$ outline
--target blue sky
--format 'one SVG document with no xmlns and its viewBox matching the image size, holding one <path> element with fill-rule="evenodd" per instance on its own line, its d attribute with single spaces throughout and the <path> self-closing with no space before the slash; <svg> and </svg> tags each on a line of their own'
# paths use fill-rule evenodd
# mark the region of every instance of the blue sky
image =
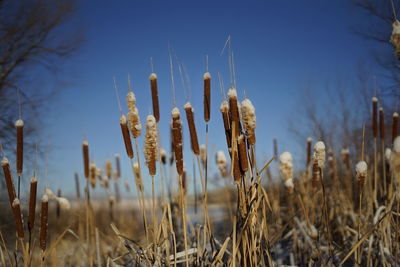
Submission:
<svg viewBox="0 0 400 267">
<path fill-rule="evenodd" d="M 142 123 L 151 110 L 151 101 L 148 77 L 150 73 L 150 57 L 153 58 L 155 71 L 158 76 L 161 111 L 161 144 L 169 150 L 169 133 L 168 128 L 172 106 L 172 96 L 168 57 L 168 42 L 187 68 L 190 77 L 192 90 L 190 99 L 194 107 L 200 143 L 205 143 L 202 98 L 202 77 L 205 70 L 205 55 L 209 56 L 209 70 L 212 76 L 212 110 L 210 126 L 210 156 L 214 164 L 214 153 L 222 148 L 226 153 L 222 121 L 219 108 L 222 99 L 217 78 L 218 71 L 223 75 L 226 91 L 229 79 L 227 55 L 219 55 L 227 37 L 231 34 L 236 69 L 238 94 L 242 100 L 244 90 L 256 108 L 257 118 L 257 153 L 269 157 L 272 153 L 272 137 L 278 137 L 280 151 L 293 149 L 294 145 L 287 127 L 287 118 L 296 110 L 297 100 L 306 84 L 312 83 L 317 87 L 340 73 L 351 76 L 355 73 L 357 64 L 362 60 L 368 60 L 373 44 L 362 39 L 352 33 L 351 27 L 362 23 L 366 18 L 347 1 L 306 1 L 89 1 L 81 1 L 75 21 L 86 33 L 86 43 L 75 57 L 68 61 L 63 79 L 70 81 L 72 85 L 62 90 L 49 116 L 46 133 L 49 143 L 56 146 L 49 156 L 48 184 L 55 189 L 60 187 L 67 192 L 74 192 L 73 172 L 77 171 L 82 176 L 81 142 L 85 138 L 89 140 L 91 155 L 102 168 L 106 159 L 112 159 L 115 152 L 122 156 L 123 174 L 132 183 L 133 179 L 125 152 L 119 126 L 119 114 L 111 77 L 115 76 L 123 100 L 127 91 L 127 73 L 131 74 L 133 87 L 137 100 Z M 183 90 L 179 82 L 179 76 L 175 74 L 178 107 L 182 108 L 186 101 Z M 184 117 L 185 155 L 189 154 L 189 141 L 185 115 Z M 192 166 L 192 160 L 190 155 L 186 164 Z M 144 131 L 139 141 L 143 141 Z M 213 166 L 211 172 L 217 171 Z"/>
</svg>

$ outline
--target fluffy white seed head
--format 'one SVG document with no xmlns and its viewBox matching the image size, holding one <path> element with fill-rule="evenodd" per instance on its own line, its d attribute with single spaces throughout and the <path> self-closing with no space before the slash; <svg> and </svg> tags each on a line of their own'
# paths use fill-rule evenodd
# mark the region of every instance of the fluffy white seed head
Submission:
<svg viewBox="0 0 400 267">
<path fill-rule="evenodd" d="M 397 20 L 395 20 L 392 25 L 393 29 L 392 30 L 392 35 L 399 34 L 400 34 L 400 22 Z"/>
<path fill-rule="evenodd" d="M 229 110 L 229 103 L 225 100 L 223 101 L 222 102 L 220 106 L 220 111 L 223 112 L 228 112 Z"/>
<path fill-rule="evenodd" d="M 18 119 L 15 123 L 15 127 L 23 127 L 24 125 L 24 121 L 22 119 Z"/>
<path fill-rule="evenodd" d="M 120 123 L 122 124 L 126 124 L 126 120 L 127 122 L 125 115 L 122 114 L 120 117 Z"/>
<path fill-rule="evenodd" d="M 293 178 L 288 178 L 290 179 L 285 180 L 284 186 L 285 184 L 285 186 L 289 192 L 290 193 L 292 193 L 294 188 Z"/>
<path fill-rule="evenodd" d="M 175 106 L 172 110 L 171 114 L 173 119 L 174 117 L 175 119 L 180 117 L 180 112 L 178 108 L 176 107 Z"/>
<path fill-rule="evenodd" d="M 254 133 L 256 126 L 256 118 L 255 109 L 252 103 L 249 99 L 248 100 L 247 98 L 242 101 L 241 106 L 241 113 L 244 126 L 248 136 L 254 135 Z"/>
<path fill-rule="evenodd" d="M 57 196 L 53 193 L 51 189 L 47 188 L 45 190 L 45 194 L 48 198 L 53 199 L 57 199 Z"/>
<path fill-rule="evenodd" d="M 222 171 L 220 172 L 224 172 L 226 168 L 227 162 L 225 154 L 223 151 L 218 151 L 216 155 L 216 162 L 218 166 L 218 168 Z"/>
<path fill-rule="evenodd" d="M 400 115 L 396 112 L 394 112 L 393 115 L 393 117 L 398 117 Z"/>
<path fill-rule="evenodd" d="M 57 201 L 62 209 L 65 210 L 69 210 L 71 206 L 69 201 L 67 201 L 69 200 L 63 197 L 59 197 L 58 199 L 57 197 Z"/>
<path fill-rule="evenodd" d="M 154 80 L 157 79 L 157 75 L 155 73 L 151 73 L 149 77 L 150 80 Z"/>
<path fill-rule="evenodd" d="M 356 164 L 356 175 L 359 180 L 363 180 L 365 179 L 367 175 L 368 167 L 367 163 L 365 161 L 361 161 Z"/>
<path fill-rule="evenodd" d="M 305 140 L 310 143 L 311 143 L 313 139 L 310 137 L 309 137 Z"/>
<path fill-rule="evenodd" d="M 42 196 L 42 200 L 40 201 L 44 202 L 48 202 L 49 198 L 47 194 L 45 194 Z"/>
<path fill-rule="evenodd" d="M 372 102 L 378 102 L 378 101 L 377 97 L 373 96 L 375 97 L 372 97 Z"/>
<path fill-rule="evenodd" d="M 350 152 L 348 148 L 344 148 L 341 150 L 341 154 L 343 155 L 350 154 Z"/>
<path fill-rule="evenodd" d="M 190 102 L 187 102 L 184 106 L 185 111 L 187 109 L 191 109 L 193 112 L 194 110 Z"/>
<path fill-rule="evenodd" d="M 324 168 L 325 161 L 326 155 L 325 149 L 325 145 L 322 141 L 318 141 L 314 146 L 314 160 L 315 158 L 318 162 L 318 166 L 321 168 Z"/>
<path fill-rule="evenodd" d="M 17 207 L 15 206 L 20 205 L 20 202 L 18 198 L 15 198 L 12 203 L 12 207 Z"/>
<path fill-rule="evenodd" d="M 203 76 L 203 79 L 210 79 L 211 77 L 210 73 L 209 72 L 205 72 Z"/>
<path fill-rule="evenodd" d="M 136 98 L 134 93 L 132 92 L 128 92 L 126 99 L 128 108 L 131 112 L 132 111 L 136 108 Z"/>
<path fill-rule="evenodd" d="M 206 146 L 203 144 L 201 144 L 200 147 L 200 157 L 202 162 L 205 163 L 206 161 L 207 155 L 206 150 Z"/>
<path fill-rule="evenodd" d="M 32 176 L 31 181 L 31 183 L 33 183 L 37 182 L 37 180 L 36 176 Z"/>
<path fill-rule="evenodd" d="M 7 165 L 8 163 L 9 165 L 9 161 L 8 158 L 4 156 L 2 159 L 1 164 L 3 166 Z"/>
<path fill-rule="evenodd" d="M 400 153 L 400 136 L 396 137 L 393 143 L 393 152 Z"/>
<path fill-rule="evenodd" d="M 230 88 L 228 91 L 228 95 L 229 99 L 233 98 L 237 98 L 237 92 L 235 88 Z"/>
<path fill-rule="evenodd" d="M 281 154 L 279 158 L 280 162 L 280 164 L 279 168 L 282 175 L 282 177 L 285 181 L 289 179 L 293 178 L 293 159 L 291 153 L 286 151 Z"/>
<path fill-rule="evenodd" d="M 148 115 L 146 122 L 146 128 L 145 143 L 144 152 L 146 161 L 146 165 L 151 168 L 155 168 L 153 164 L 156 160 L 157 156 L 157 133 L 156 120 L 154 116 L 152 115 Z M 151 170 L 152 173 L 156 170 Z"/>
<path fill-rule="evenodd" d="M 387 161 L 388 163 L 390 161 L 392 152 L 390 148 L 386 148 L 385 153 L 385 158 Z"/>
</svg>

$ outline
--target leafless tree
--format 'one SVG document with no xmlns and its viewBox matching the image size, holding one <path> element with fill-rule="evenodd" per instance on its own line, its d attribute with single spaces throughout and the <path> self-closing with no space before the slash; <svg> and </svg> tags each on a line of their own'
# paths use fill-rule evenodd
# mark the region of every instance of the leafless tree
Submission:
<svg viewBox="0 0 400 267">
<path fill-rule="evenodd" d="M 48 106 L 49 98 L 58 90 L 50 88 L 46 82 L 53 75 L 60 71 L 63 62 L 77 51 L 83 40 L 83 34 L 70 23 L 76 14 L 77 6 L 74 0 L 22 0 L 18 1 L 10 0 L 0 0 L 0 125 L 0 141 L 9 152 L 15 147 L 15 132 L 14 121 L 18 119 L 19 109 L 17 91 L 19 91 L 19 98 L 23 108 L 23 117 L 25 124 L 26 148 L 33 147 L 33 138 L 38 132 L 43 121 L 41 117 Z M 34 84 L 39 76 L 44 83 L 40 86 Z"/>
</svg>

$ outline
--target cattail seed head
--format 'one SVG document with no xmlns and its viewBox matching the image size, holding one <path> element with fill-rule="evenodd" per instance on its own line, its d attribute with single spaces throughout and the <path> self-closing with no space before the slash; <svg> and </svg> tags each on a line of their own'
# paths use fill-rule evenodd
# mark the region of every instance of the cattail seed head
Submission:
<svg viewBox="0 0 400 267">
<path fill-rule="evenodd" d="M 345 166 L 349 169 L 350 167 L 350 152 L 348 148 L 343 148 L 341 151 L 342 161 Z"/>
<path fill-rule="evenodd" d="M 132 92 L 128 92 L 126 99 L 128 108 L 130 111 L 134 110 L 136 107 L 136 98 L 134 93 Z"/>
<path fill-rule="evenodd" d="M 23 131 L 24 123 L 22 119 L 18 119 L 15 123 L 15 126 L 17 130 L 17 149 L 16 166 L 17 174 L 20 176 L 22 174 L 23 164 Z"/>
<path fill-rule="evenodd" d="M 34 229 L 35 215 L 36 202 L 37 188 L 37 179 L 34 175 L 31 179 L 30 184 L 30 194 L 29 201 L 28 220 L 28 227 L 29 231 L 32 231 Z"/>
<path fill-rule="evenodd" d="M 205 165 L 207 158 L 207 154 L 206 147 L 203 143 L 200 147 L 200 158 L 203 166 L 205 166 Z"/>
<path fill-rule="evenodd" d="M 255 136 L 256 120 L 255 108 L 254 107 L 250 100 L 246 98 L 242 102 L 241 109 L 242 119 L 245 131 L 250 144 L 254 145 L 256 140 Z"/>
<path fill-rule="evenodd" d="M 85 178 L 89 179 L 89 150 L 88 143 L 87 141 L 83 141 L 82 145 L 84 166 L 84 172 Z"/>
<path fill-rule="evenodd" d="M 155 175 L 156 173 L 156 168 L 157 146 L 157 126 L 155 117 L 152 115 L 148 115 L 146 122 L 146 127 L 145 144 L 144 153 L 146 161 L 146 164 L 149 170 L 149 174 L 151 175 Z"/>
<path fill-rule="evenodd" d="M 390 148 L 386 148 L 385 153 L 385 158 L 387 162 L 390 162 L 392 150 Z"/>
<path fill-rule="evenodd" d="M 211 87 L 211 76 L 209 72 L 205 72 L 203 76 L 204 84 L 204 118 L 205 122 L 208 122 L 210 119 L 210 105 L 211 91 L 210 93 Z"/>
<path fill-rule="evenodd" d="M 290 194 L 293 193 L 294 189 L 294 185 L 293 178 L 288 178 L 290 179 L 285 180 L 284 184 Z"/>
<path fill-rule="evenodd" d="M 105 172 L 109 180 L 110 178 L 111 180 L 112 174 L 112 164 L 110 160 L 106 160 L 105 167 Z"/>
<path fill-rule="evenodd" d="M 230 88 L 228 92 L 229 102 L 229 107 L 231 122 L 232 125 L 233 125 L 234 122 L 235 128 L 234 130 L 232 126 L 232 128 L 232 132 L 233 130 L 235 132 L 235 136 L 236 138 L 239 134 L 239 127 L 240 119 L 238 106 L 237 93 L 235 88 Z"/>
<path fill-rule="evenodd" d="M 377 138 L 378 132 L 378 106 L 377 108 L 378 103 L 378 99 L 375 97 L 372 98 L 373 110 L 372 124 L 373 132 L 373 137 L 376 138 Z"/>
<path fill-rule="evenodd" d="M 134 109 L 128 112 L 127 117 L 129 128 L 130 131 L 134 139 L 140 136 L 142 128 L 142 126 L 140 122 L 140 119 L 138 110 L 135 106 Z"/>
<path fill-rule="evenodd" d="M 361 161 L 356 164 L 356 174 L 357 180 L 358 180 L 360 184 L 364 184 L 364 182 L 367 176 L 367 172 L 368 168 L 367 163 L 365 161 Z"/>
<path fill-rule="evenodd" d="M 120 124 L 123 137 L 126 150 L 128 157 L 132 159 L 134 155 L 131 141 L 127 124 L 126 116 L 122 115 L 120 117 Z"/>
<path fill-rule="evenodd" d="M 314 157 L 312 168 L 312 184 L 315 189 L 318 185 L 320 174 L 319 170 L 320 170 L 318 162 L 319 161 L 315 158 Z"/>
<path fill-rule="evenodd" d="M 183 173 L 183 161 L 182 130 L 182 123 L 180 119 L 180 114 L 179 110 L 176 106 L 172 111 L 171 115 L 172 115 L 173 140 L 173 141 L 175 156 L 175 160 L 177 172 L 180 175 L 184 174 Z"/>
<path fill-rule="evenodd" d="M 60 205 L 61 209 L 65 210 L 69 210 L 71 206 L 71 205 L 68 199 L 63 197 L 58 197 L 57 200 L 58 204 Z"/>
<path fill-rule="evenodd" d="M 159 122 L 160 117 L 159 108 L 158 89 L 157 80 L 157 76 L 155 73 L 151 73 L 149 78 L 150 82 L 152 98 L 153 110 L 153 114 L 155 118 L 156 122 Z"/>
<path fill-rule="evenodd" d="M 225 100 L 221 103 L 220 108 L 220 110 L 222 115 L 225 132 L 226 139 L 228 148 L 230 150 L 232 145 L 231 140 L 231 131 L 230 127 L 229 110 L 229 105 L 227 101 Z"/>
<path fill-rule="evenodd" d="M 45 193 L 42 198 L 41 205 L 41 215 L 40 220 L 41 218 L 40 233 L 40 247 L 42 251 L 45 251 L 46 249 L 47 237 L 48 217 L 48 197 Z"/>
<path fill-rule="evenodd" d="M 382 106 L 380 109 L 379 107 L 379 123 L 380 133 L 380 137 L 382 141 L 385 139 L 385 130 L 384 113 Z"/>
<path fill-rule="evenodd" d="M 191 145 L 192 150 L 195 155 L 199 155 L 200 151 L 199 150 L 199 146 L 196 128 L 194 121 L 194 110 L 189 101 L 188 103 L 186 103 L 184 107 L 189 128 Z"/>
<path fill-rule="evenodd" d="M 6 183 L 8 193 L 9 197 L 10 204 L 12 207 L 12 203 L 16 196 L 14 185 L 11 173 L 9 164 L 9 160 L 5 157 L 4 156 L 1 162 Z"/>
<path fill-rule="evenodd" d="M 24 233 L 22 217 L 20 206 L 20 202 L 18 198 L 16 198 L 13 200 L 12 207 L 15 218 L 17 234 L 18 239 L 19 238 L 24 238 Z"/>
<path fill-rule="evenodd" d="M 326 156 L 325 149 L 325 145 L 322 141 L 318 141 L 314 146 L 314 157 L 318 162 L 318 167 L 322 169 L 324 168 L 325 160 Z"/>
<path fill-rule="evenodd" d="M 97 168 L 95 164 L 96 163 L 91 163 L 90 166 L 90 181 L 92 188 L 95 188 L 96 186 L 96 180 L 97 172 Z"/>
<path fill-rule="evenodd" d="M 242 175 L 241 174 L 239 158 L 238 152 L 236 149 L 232 154 L 233 173 L 234 182 L 235 184 L 239 184 L 241 180 Z"/>
<path fill-rule="evenodd" d="M 143 191 L 143 185 L 141 175 L 140 167 L 138 163 L 139 162 L 134 162 L 133 165 L 133 167 L 135 175 L 136 183 L 139 188 L 139 190 Z"/>
<path fill-rule="evenodd" d="M 309 165 L 311 161 L 311 152 L 312 142 L 312 138 L 310 137 L 308 138 L 307 139 L 307 157 L 306 166 L 310 166 Z"/>
<path fill-rule="evenodd" d="M 399 114 L 396 112 L 394 112 L 393 115 L 392 120 L 393 118 L 392 125 L 392 141 L 393 143 L 395 139 L 398 135 L 398 126 Z"/>
<path fill-rule="evenodd" d="M 393 144 L 393 148 L 390 157 L 390 166 L 391 172 L 395 175 L 396 179 L 399 179 L 400 175 L 400 136 L 396 137 Z"/>
<path fill-rule="evenodd" d="M 227 162 L 226 157 L 223 151 L 218 151 L 216 155 L 216 163 L 221 173 L 221 176 L 224 177 L 226 176 L 226 170 Z"/>
<path fill-rule="evenodd" d="M 398 59 L 400 58 L 400 23 L 397 19 L 393 22 L 392 27 L 392 32 L 390 40 L 390 42 L 393 46 L 395 49 L 395 53 Z"/>
<path fill-rule="evenodd" d="M 293 178 L 293 160 L 292 156 L 290 152 L 284 152 L 279 156 L 280 164 L 279 168 L 282 175 L 282 177 L 285 181 L 289 179 Z"/>
<path fill-rule="evenodd" d="M 245 140 L 244 135 L 241 134 L 238 138 L 238 143 L 239 159 L 241 170 L 244 174 L 248 169 L 248 165 L 247 154 L 246 144 Z"/>
</svg>

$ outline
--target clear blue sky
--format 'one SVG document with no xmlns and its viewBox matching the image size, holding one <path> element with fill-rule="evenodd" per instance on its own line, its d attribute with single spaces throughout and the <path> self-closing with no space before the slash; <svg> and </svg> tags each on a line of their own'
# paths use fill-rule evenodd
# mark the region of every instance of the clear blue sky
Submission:
<svg viewBox="0 0 400 267">
<path fill-rule="evenodd" d="M 205 143 L 202 100 L 202 77 L 205 70 L 205 55 L 209 56 L 209 70 L 212 76 L 212 109 L 210 129 L 210 154 L 212 166 L 211 172 L 215 172 L 214 151 L 222 149 L 226 152 L 224 136 L 219 109 L 221 98 L 216 72 L 222 72 L 226 88 L 229 80 L 227 58 L 220 53 L 228 35 L 232 36 L 239 97 L 243 99 L 243 89 L 256 107 L 257 119 L 257 150 L 260 155 L 272 156 L 272 137 L 278 137 L 281 150 L 290 150 L 293 144 L 287 131 L 287 118 L 296 108 L 298 96 L 305 84 L 311 81 L 320 84 L 340 73 L 351 75 L 355 72 L 357 63 L 370 57 L 371 44 L 351 33 L 351 26 L 362 23 L 366 18 L 346 0 L 330 1 L 308 1 L 99 1 L 81 1 L 76 20 L 86 33 L 87 41 L 76 57 L 67 62 L 68 74 L 64 79 L 72 81 L 73 85 L 63 90 L 49 118 L 48 139 L 51 144 L 56 146 L 49 156 L 49 186 L 54 189 L 61 187 L 64 191 L 74 192 L 73 173 L 76 169 L 82 177 L 82 160 L 81 143 L 84 138 L 89 140 L 91 155 L 102 168 L 106 160 L 118 152 L 122 157 L 123 175 L 133 181 L 123 144 L 119 124 L 119 113 L 111 79 L 115 74 L 123 100 L 127 91 L 127 72 L 131 74 L 134 91 L 136 95 L 142 124 L 151 110 L 151 102 L 148 77 L 150 73 L 150 57 L 153 57 L 155 70 L 158 76 L 161 107 L 161 143 L 169 150 L 169 126 L 172 97 L 168 57 L 168 42 L 186 66 L 192 85 L 191 101 L 194 105 L 200 142 Z M 186 102 L 177 74 L 177 104 L 181 109 Z M 189 154 L 189 142 L 186 118 L 184 115 L 185 155 Z M 192 166 L 192 156 L 187 158 L 187 165 Z M 143 141 L 144 131 L 139 140 Z"/>
</svg>

